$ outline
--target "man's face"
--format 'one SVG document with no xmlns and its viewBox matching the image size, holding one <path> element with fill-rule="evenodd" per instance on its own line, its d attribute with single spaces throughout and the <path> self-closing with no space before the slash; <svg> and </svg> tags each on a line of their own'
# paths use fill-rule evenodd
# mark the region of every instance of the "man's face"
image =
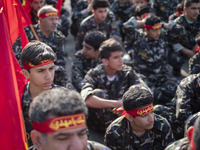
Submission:
<svg viewBox="0 0 200 150">
<path fill-rule="evenodd" d="M 51 16 L 41 19 L 40 20 L 40 26 L 42 27 L 42 31 L 43 29 L 46 33 L 50 33 L 56 30 L 57 29 L 58 21 L 58 16 Z"/>
<path fill-rule="evenodd" d="M 192 3 L 191 6 L 190 5 L 187 9 L 185 6 L 184 11 L 186 17 L 189 21 L 193 21 L 197 19 L 198 15 L 199 15 L 200 3 Z"/>
<path fill-rule="evenodd" d="M 107 71 L 114 72 L 112 71 L 116 72 L 114 71 L 120 71 L 122 70 L 123 62 L 122 55 L 124 54 L 120 51 L 114 51 L 116 52 L 112 52 L 109 58 L 107 59 L 104 58 L 105 62 L 104 60 L 104 64 L 105 66 Z"/>
<path fill-rule="evenodd" d="M 95 10 L 93 10 L 95 21 L 97 23 L 101 23 L 106 19 L 108 11 L 108 10 L 107 6 L 106 8 L 98 8 Z"/>
<path fill-rule="evenodd" d="M 146 114 L 146 115 L 133 118 L 132 116 L 131 123 L 134 127 L 135 130 L 148 130 L 153 128 L 154 124 L 154 112 L 153 112 Z"/>
<path fill-rule="evenodd" d="M 87 150 L 87 128 L 85 127 L 82 127 L 73 129 L 67 130 L 65 130 L 53 133 L 47 134 L 46 141 L 41 141 L 41 148 L 37 149 L 40 150 Z"/>
<path fill-rule="evenodd" d="M 139 4 L 140 5 L 144 4 L 147 5 L 147 2 L 144 0 L 130 0 L 130 3 L 134 5 L 136 8 Z"/>
<path fill-rule="evenodd" d="M 39 9 L 44 6 L 45 2 L 45 0 L 35 0 L 32 2 L 30 2 L 30 6 L 32 7 L 33 11 L 38 12 Z"/>
<path fill-rule="evenodd" d="M 29 77 L 25 76 L 30 79 L 30 86 L 34 88 L 36 88 L 42 90 L 40 91 L 49 90 L 53 82 L 54 78 L 55 70 L 54 63 L 51 63 L 49 64 L 35 68 L 30 69 L 30 73 L 28 73 L 28 76 Z"/>
<path fill-rule="evenodd" d="M 94 51 L 96 50 L 90 45 L 84 42 L 83 45 L 83 54 L 86 59 L 97 59 L 99 55 L 99 50 Z"/>
<path fill-rule="evenodd" d="M 147 30 L 146 28 L 147 37 L 151 40 L 159 40 L 161 32 L 161 28 L 157 29 L 153 29 Z"/>
</svg>

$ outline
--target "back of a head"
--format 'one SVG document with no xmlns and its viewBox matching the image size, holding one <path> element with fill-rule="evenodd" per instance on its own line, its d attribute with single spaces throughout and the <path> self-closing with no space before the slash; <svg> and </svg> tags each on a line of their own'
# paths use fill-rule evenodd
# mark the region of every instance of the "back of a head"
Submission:
<svg viewBox="0 0 200 150">
<path fill-rule="evenodd" d="M 177 5 L 176 10 L 179 11 L 183 11 L 184 3 L 182 2 L 178 4 Z"/>
<path fill-rule="evenodd" d="M 146 106 L 153 103 L 153 96 L 151 92 L 148 88 L 144 86 L 139 84 L 140 85 L 134 85 L 130 87 L 128 91 L 125 92 L 122 98 L 123 104 L 124 109 L 127 111 L 143 107 L 144 106 Z"/>
<path fill-rule="evenodd" d="M 21 54 L 20 58 L 22 66 L 25 62 L 30 63 L 34 65 L 38 65 L 41 61 L 46 60 L 50 60 L 55 61 L 56 59 L 56 55 L 52 49 L 51 47 L 50 47 L 46 44 L 42 42 L 38 41 L 32 41 L 28 43 L 24 48 L 21 53 Z"/>
<path fill-rule="evenodd" d="M 137 6 L 135 12 L 137 17 L 138 15 L 139 17 L 144 14 L 149 13 L 150 13 L 150 10 L 148 5 L 142 4 L 143 5 L 139 5 Z"/>
<path fill-rule="evenodd" d="M 58 117 L 63 116 L 76 114 L 81 113 L 85 113 L 83 114 L 87 115 L 87 108 L 81 97 L 79 93 L 75 91 L 71 91 L 66 89 L 60 88 L 56 88 L 49 90 L 42 93 L 37 96 L 33 101 L 30 106 L 29 115 L 32 122 L 43 122 L 52 117 Z"/>
<path fill-rule="evenodd" d="M 193 142 L 196 149 L 199 150 L 200 148 L 200 117 L 198 117 L 195 122 L 194 126 L 193 137 Z"/>
<path fill-rule="evenodd" d="M 96 10 L 98 8 L 106 8 L 110 6 L 110 4 L 108 0 L 92 0 L 92 6 L 93 10 Z"/>
<path fill-rule="evenodd" d="M 105 34 L 99 31 L 90 31 L 92 32 L 88 32 L 85 36 L 84 38 L 84 42 L 92 46 L 95 50 L 95 51 L 98 50 L 102 42 L 106 40 L 106 38 Z"/>
<path fill-rule="evenodd" d="M 110 58 L 112 52 L 121 51 L 122 53 L 124 49 L 123 48 L 121 44 L 113 38 L 111 38 L 105 41 L 101 44 L 99 49 L 100 51 L 100 56 L 99 56 L 101 59 L 106 58 L 104 59 L 109 59 L 109 56 Z"/>
<path fill-rule="evenodd" d="M 159 17 L 154 14 L 152 14 L 148 15 L 145 19 L 145 23 L 144 21 L 145 25 L 154 25 L 161 22 L 161 21 L 160 17 Z"/>
<path fill-rule="evenodd" d="M 199 0 L 184 0 L 184 7 L 188 8 L 189 7 L 193 4 L 191 3 L 199 3 Z"/>
<path fill-rule="evenodd" d="M 50 5 L 46 5 L 44 6 L 39 10 L 37 15 L 39 16 L 44 13 L 49 12 L 58 12 L 58 10 L 52 6 Z"/>
</svg>

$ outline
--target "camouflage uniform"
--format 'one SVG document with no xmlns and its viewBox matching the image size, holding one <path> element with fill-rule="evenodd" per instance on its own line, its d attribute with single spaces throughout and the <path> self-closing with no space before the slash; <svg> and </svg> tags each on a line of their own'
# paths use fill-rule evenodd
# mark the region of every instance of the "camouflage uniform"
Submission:
<svg viewBox="0 0 200 150">
<path fill-rule="evenodd" d="M 29 116 L 29 108 L 32 101 L 30 93 L 30 82 L 28 82 L 25 87 L 22 99 L 22 104 L 21 104 L 22 106 L 23 116 L 26 129 L 26 132 L 28 140 L 29 146 L 33 145 L 31 139 L 30 134 L 31 130 L 33 130 L 32 124 L 30 119 Z M 50 89 L 57 87 L 58 87 L 57 85 L 53 84 L 52 85 Z"/>
<path fill-rule="evenodd" d="M 132 47 L 133 49 L 132 57 L 133 63 L 132 65 L 135 70 L 139 73 L 145 76 L 144 80 L 154 93 L 155 99 L 155 103 L 162 103 L 169 102 L 173 97 L 175 93 L 178 83 L 177 79 L 169 77 L 168 72 L 169 72 L 168 55 L 170 48 L 169 44 L 165 38 L 166 37 L 162 36 L 157 40 L 151 40 L 146 36 L 145 32 L 139 32 L 136 28 L 137 26 L 135 17 L 131 17 L 125 24 L 124 22 L 124 30 L 128 38 L 128 42 L 125 42 L 125 47 L 129 48 Z M 132 44 L 130 45 L 127 44 Z"/>
<path fill-rule="evenodd" d="M 107 78 L 104 65 L 102 64 L 101 64 L 92 69 L 87 73 L 83 82 L 83 86 L 82 89 L 81 94 L 84 100 L 86 100 L 88 96 L 93 95 L 96 88 L 101 90 L 103 94 L 102 98 L 114 100 L 120 100 L 125 92 L 127 91 L 130 86 L 135 84 L 142 83 L 144 82 L 138 77 L 138 76 L 134 70 L 131 67 L 124 65 L 122 71 L 116 72 L 116 76 L 114 81 L 109 81 Z M 112 108 L 108 108 L 98 109 L 90 108 L 89 111 L 89 118 L 87 122 L 89 127 L 90 127 L 95 130 L 105 131 L 106 127 L 118 116 L 112 113 Z"/>
<path fill-rule="evenodd" d="M 169 16 L 168 22 L 170 22 L 174 20 L 179 17 L 177 14 L 177 12 L 174 13 Z"/>
<path fill-rule="evenodd" d="M 64 50 L 64 45 L 65 39 L 64 35 L 60 32 L 56 31 L 53 32 L 47 37 L 43 35 L 41 30 L 39 26 L 39 24 L 33 26 L 38 36 L 40 41 L 43 42 L 51 47 L 56 54 L 57 56 L 57 60 L 55 63 L 55 72 L 54 83 L 65 87 L 70 81 L 68 77 L 65 69 L 65 65 Z M 12 47 L 16 58 L 17 58 L 18 61 L 20 61 L 20 56 L 22 49 L 21 44 L 21 40 L 19 37 L 15 42 Z M 29 40 L 29 41 L 36 40 L 29 26 L 26 28 L 25 29 L 26 33 Z"/>
<path fill-rule="evenodd" d="M 188 147 L 190 143 L 189 142 L 187 137 L 184 138 L 179 140 L 174 142 L 175 143 L 170 144 L 167 148 L 164 149 L 166 150 L 187 150 Z"/>
<path fill-rule="evenodd" d="M 149 2 L 151 5 L 152 12 L 154 13 L 161 18 L 162 21 L 168 22 L 168 17 L 175 12 L 176 12 L 176 8 L 177 4 L 181 2 L 181 0 L 150 0 L 150 2 Z"/>
<path fill-rule="evenodd" d="M 189 64 L 189 74 L 195 74 L 200 73 L 200 51 L 198 51 L 191 59 L 190 57 Z"/>
<path fill-rule="evenodd" d="M 76 90 L 80 92 L 82 87 L 82 83 L 85 75 L 89 70 L 96 67 L 96 65 L 101 63 L 101 61 L 99 58 L 98 61 L 96 61 L 92 59 L 86 59 L 83 54 L 83 50 L 80 50 L 75 53 L 75 58 L 73 62 L 74 62 L 72 68 L 72 74 L 71 78 L 73 86 L 77 89 Z"/>
<path fill-rule="evenodd" d="M 93 141 L 87 141 L 88 145 L 87 143 L 87 150 L 111 150 L 111 149 L 97 142 Z M 33 146 L 28 149 L 30 150 L 37 150 L 34 145 Z"/>
<path fill-rule="evenodd" d="M 87 32 L 92 31 L 100 31 L 104 33 L 107 37 L 108 38 L 112 37 L 118 39 L 120 39 L 119 28 L 117 24 L 116 19 L 114 15 L 111 11 L 109 11 L 106 19 L 100 24 L 95 23 L 94 16 L 94 14 L 91 15 L 86 18 L 82 21 L 80 26 L 79 29 L 76 40 L 76 50 L 78 50 L 82 49 L 82 44 L 84 37 L 85 36 Z"/>
<path fill-rule="evenodd" d="M 105 137 L 105 144 L 113 150 L 161 150 L 168 146 L 168 145 L 174 141 L 173 132 L 172 134 L 171 128 L 169 124 L 166 119 L 160 116 L 155 114 L 154 119 L 154 127 L 151 129 L 146 131 L 146 133 L 141 137 L 136 136 L 132 131 L 132 129 L 130 123 L 126 118 L 125 116 L 120 117 L 115 120 L 115 121 L 111 123 L 107 129 Z"/>
</svg>

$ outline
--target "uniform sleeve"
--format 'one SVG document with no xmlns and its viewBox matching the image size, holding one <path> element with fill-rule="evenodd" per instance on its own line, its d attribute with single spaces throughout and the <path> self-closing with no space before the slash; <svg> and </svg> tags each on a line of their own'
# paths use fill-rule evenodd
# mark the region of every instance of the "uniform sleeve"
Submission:
<svg viewBox="0 0 200 150">
<path fill-rule="evenodd" d="M 196 74 L 200 72 L 200 51 L 198 51 L 198 53 L 194 56 L 191 58 L 190 57 L 189 64 L 189 74 Z"/>
<path fill-rule="evenodd" d="M 86 34 L 86 26 L 82 21 L 81 23 L 77 34 L 76 41 L 76 51 L 80 50 L 81 48 L 82 50 L 82 45 L 84 38 L 84 37 Z"/>
<path fill-rule="evenodd" d="M 167 126 L 165 130 L 164 137 L 163 142 L 164 140 L 164 147 L 162 148 L 165 148 L 169 145 L 175 141 L 171 127 L 167 120 L 166 119 L 166 124 Z"/>
</svg>

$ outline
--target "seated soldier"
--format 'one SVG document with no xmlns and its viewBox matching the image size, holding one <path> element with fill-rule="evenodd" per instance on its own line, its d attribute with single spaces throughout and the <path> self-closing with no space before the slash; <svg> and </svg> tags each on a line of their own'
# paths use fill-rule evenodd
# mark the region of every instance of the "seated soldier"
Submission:
<svg viewBox="0 0 200 150">
<path fill-rule="evenodd" d="M 30 103 L 32 102 L 33 98 L 37 96 L 38 94 L 42 92 L 50 89 L 56 87 L 53 83 L 55 71 L 55 68 L 54 61 L 56 61 L 56 55 L 51 48 L 47 45 L 41 42 L 37 41 L 33 41 L 33 42 L 28 43 L 23 50 L 21 54 L 21 65 L 22 65 L 24 69 L 23 70 L 24 75 L 29 81 L 26 85 L 24 91 L 22 99 L 22 108 L 25 125 L 29 142 L 29 145 L 32 145 L 30 137 L 30 132 L 32 129 L 32 127 L 28 114 Z"/>
<path fill-rule="evenodd" d="M 76 52 L 75 54 L 75 58 L 73 62 L 72 71 L 72 83 L 76 90 L 80 92 L 82 87 L 82 83 L 85 75 L 89 70 L 95 67 L 96 67 L 96 65 L 101 63 L 101 61 L 99 58 L 99 48 L 101 43 L 106 40 L 106 37 L 102 32 L 98 31 L 91 31 L 93 32 L 88 32 L 84 38 L 83 47 L 83 49 Z"/>
<path fill-rule="evenodd" d="M 134 17 L 130 18 L 124 25 L 124 30 L 127 36 L 128 42 L 125 42 L 127 50 L 132 50 L 132 65 L 135 70 L 139 73 L 145 76 L 145 81 L 150 88 L 152 89 L 155 99 L 154 103 L 159 103 L 163 104 L 170 101 L 174 96 L 176 88 L 178 84 L 178 80 L 169 76 L 169 64 L 168 55 L 170 50 L 170 46 L 166 36 L 164 34 L 161 34 L 161 29 L 162 27 L 166 29 L 171 30 L 175 28 L 174 23 L 168 24 L 165 23 L 161 24 L 160 18 L 150 13 L 144 20 L 138 20 Z M 145 27 L 143 31 L 137 29 L 141 27 Z"/>
<path fill-rule="evenodd" d="M 108 1 L 109 0 L 93 0 L 92 3 L 92 12 L 93 14 L 87 17 L 81 22 L 78 33 L 76 39 L 76 50 L 78 50 L 82 49 L 82 45 L 84 37 L 88 31 L 99 31 L 103 32 L 106 36 L 107 38 L 111 38 L 111 37 L 116 39 L 118 40 L 122 39 L 120 37 L 119 28 L 116 22 L 116 19 L 114 14 L 110 11 L 108 11 L 108 9 L 110 5 Z"/>
<path fill-rule="evenodd" d="M 105 132 L 106 127 L 118 116 L 112 113 L 112 108 L 116 108 L 121 107 L 122 103 L 121 99 L 123 94 L 129 89 L 129 87 L 135 84 L 143 83 L 144 84 L 142 80 L 138 76 L 136 72 L 130 67 L 123 64 L 122 56 L 123 52 L 123 48 L 120 43 L 113 39 L 108 39 L 102 43 L 99 49 L 100 51 L 100 57 L 103 63 L 88 71 L 83 82 L 83 86 L 82 89 L 81 94 L 86 104 L 89 108 L 88 126 L 97 131 Z"/>
<path fill-rule="evenodd" d="M 57 55 L 57 59 L 55 62 L 55 74 L 54 83 L 64 87 L 68 86 L 69 89 L 71 85 L 65 69 L 65 64 L 66 64 L 64 56 L 64 48 L 65 38 L 63 34 L 61 32 L 57 31 L 58 19 L 58 11 L 53 6 L 47 5 L 43 7 L 38 11 L 39 21 L 39 23 L 33 26 L 40 41 L 43 42 L 51 47 L 56 54 Z M 19 56 L 22 50 L 20 38 L 19 37 L 13 45 L 13 50 L 16 57 L 19 61 Z M 26 27 L 25 30 L 29 41 L 36 40 L 36 38 L 33 33 L 30 27 Z"/>
<path fill-rule="evenodd" d="M 124 111 L 121 117 L 118 118 L 110 124 L 106 131 L 105 138 L 105 144 L 113 150 L 134 150 L 162 150 L 175 140 L 174 139 L 173 134 L 170 125 L 166 119 L 158 115 L 154 114 L 153 103 L 153 96 L 149 89 L 143 86 L 139 85 L 132 85 L 129 89 L 122 97 Z"/>
<path fill-rule="evenodd" d="M 200 34 L 198 34 L 195 39 L 196 42 L 198 46 L 196 49 L 196 53 L 193 57 L 189 59 L 189 74 L 195 74 L 200 73 L 200 53 L 199 49 L 200 45 Z"/>
<path fill-rule="evenodd" d="M 34 129 L 31 132 L 31 137 L 34 144 L 30 149 L 39 150 L 110 150 L 109 148 L 103 145 L 96 142 L 87 140 L 87 128 L 86 124 L 87 108 L 84 103 L 81 97 L 77 92 L 64 89 L 59 89 L 57 88 L 44 92 L 36 97 L 30 107 L 29 115 Z"/>
<path fill-rule="evenodd" d="M 199 150 L 200 148 L 200 118 L 199 116 L 196 120 L 194 125 L 188 128 L 187 133 L 187 137 L 184 138 L 177 141 L 176 141 L 170 145 L 166 148 L 164 149 L 167 150 Z"/>
</svg>

